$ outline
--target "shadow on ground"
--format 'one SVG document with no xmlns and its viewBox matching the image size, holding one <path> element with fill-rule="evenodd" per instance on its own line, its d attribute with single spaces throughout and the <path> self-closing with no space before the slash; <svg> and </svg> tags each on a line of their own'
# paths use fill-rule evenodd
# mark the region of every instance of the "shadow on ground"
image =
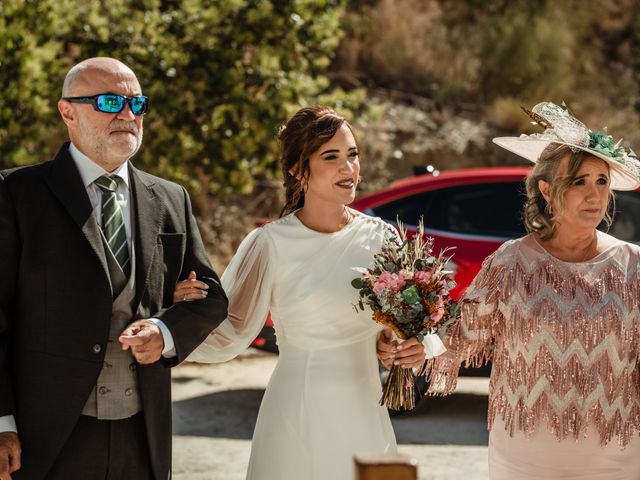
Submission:
<svg viewBox="0 0 640 480">
<path fill-rule="evenodd" d="M 447 397 L 423 397 L 413 411 L 398 414 L 392 413 L 392 420 L 398 443 L 403 444 L 448 445 L 488 445 L 488 434 L 486 427 L 488 400 L 486 395 L 462 394 L 455 394 Z"/>
<path fill-rule="evenodd" d="M 400 414 L 393 414 L 392 420 L 399 444 L 447 445 L 487 445 L 488 439 L 486 427 L 487 397 L 482 395 L 457 394 L 447 397 L 425 397 L 418 404 L 415 410 Z M 261 389 L 241 389 L 214 393 L 173 403 L 173 426 L 175 435 L 196 436 L 249 440 L 251 439 L 260 403 L 265 392 Z"/>
<path fill-rule="evenodd" d="M 265 389 L 241 389 L 218 392 L 173 403 L 173 435 L 203 436 L 247 440 L 251 439 L 259 408 Z"/>
</svg>

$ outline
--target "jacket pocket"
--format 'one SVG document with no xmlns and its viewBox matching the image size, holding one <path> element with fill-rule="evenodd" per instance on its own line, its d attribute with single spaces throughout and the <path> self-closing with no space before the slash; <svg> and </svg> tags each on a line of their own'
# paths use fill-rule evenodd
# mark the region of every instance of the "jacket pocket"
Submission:
<svg viewBox="0 0 640 480">
<path fill-rule="evenodd" d="M 158 244 L 164 259 L 168 255 L 169 257 L 174 256 L 179 257 L 181 262 L 184 253 L 186 242 L 186 233 L 159 233 L 157 240 L 157 244 Z"/>
</svg>

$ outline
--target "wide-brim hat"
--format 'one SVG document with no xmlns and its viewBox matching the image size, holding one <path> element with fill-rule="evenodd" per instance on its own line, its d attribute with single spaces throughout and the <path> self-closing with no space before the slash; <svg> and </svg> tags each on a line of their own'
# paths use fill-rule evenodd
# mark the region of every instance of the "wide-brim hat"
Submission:
<svg viewBox="0 0 640 480">
<path fill-rule="evenodd" d="M 499 137 L 493 138 L 493 142 L 505 149 L 536 163 L 545 149 L 551 144 L 566 145 L 574 151 L 584 151 L 606 162 L 610 168 L 610 188 L 616 190 L 634 190 L 640 187 L 640 163 L 632 150 L 626 151 L 619 140 L 616 144 L 607 132 L 590 131 L 585 125 L 570 114 L 567 109 L 550 102 L 543 102 L 534 106 L 531 110 L 523 109 L 536 123 L 545 129 L 543 133 L 529 135 L 523 134 L 519 137 Z"/>
</svg>

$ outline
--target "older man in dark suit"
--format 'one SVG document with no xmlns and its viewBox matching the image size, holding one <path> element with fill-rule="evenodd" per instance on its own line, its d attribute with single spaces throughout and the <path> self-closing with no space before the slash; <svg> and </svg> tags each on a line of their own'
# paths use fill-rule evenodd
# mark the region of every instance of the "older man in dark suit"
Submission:
<svg viewBox="0 0 640 480">
<path fill-rule="evenodd" d="M 180 363 L 226 316 L 227 301 L 203 247 L 184 188 L 135 169 L 129 161 L 141 145 L 143 117 L 149 104 L 132 69 L 112 58 L 93 58 L 76 65 L 67 75 L 58 107 L 71 137 L 52 161 L 0 173 L 0 433 L 0 480 L 12 479 L 165 479 L 170 477 L 171 429 L 170 366 Z M 175 283 L 193 271 L 208 294 L 198 301 L 171 305 Z"/>
</svg>

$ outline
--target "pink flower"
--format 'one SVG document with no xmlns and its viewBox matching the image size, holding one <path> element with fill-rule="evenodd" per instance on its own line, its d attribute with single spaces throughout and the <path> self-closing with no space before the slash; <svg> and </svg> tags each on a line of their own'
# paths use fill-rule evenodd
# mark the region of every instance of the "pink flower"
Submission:
<svg viewBox="0 0 640 480">
<path fill-rule="evenodd" d="M 374 283 L 373 288 L 375 294 L 378 295 L 386 288 L 390 289 L 394 294 L 402 290 L 406 284 L 405 276 L 407 272 L 398 274 L 387 272 L 387 271 L 382 272 Z"/>
<path fill-rule="evenodd" d="M 443 316 L 445 312 L 444 303 L 444 301 L 442 295 L 438 295 L 436 302 L 436 309 L 430 316 L 430 317 L 434 322 L 438 322 Z"/>
<path fill-rule="evenodd" d="M 417 271 L 414 275 L 414 277 L 417 283 L 423 285 L 427 285 L 431 280 L 432 276 L 432 272 L 428 271 Z"/>
<path fill-rule="evenodd" d="M 413 273 L 404 269 L 401 269 L 398 273 L 398 278 L 404 281 L 409 280 L 411 280 L 413 277 Z"/>
<path fill-rule="evenodd" d="M 436 311 L 431 314 L 430 317 L 434 322 L 438 322 L 443 316 L 445 311 L 443 307 L 439 307 Z"/>
<path fill-rule="evenodd" d="M 387 286 L 385 282 L 381 281 L 375 281 L 373 285 L 373 290 L 375 294 L 379 296 L 386 287 Z"/>
</svg>

